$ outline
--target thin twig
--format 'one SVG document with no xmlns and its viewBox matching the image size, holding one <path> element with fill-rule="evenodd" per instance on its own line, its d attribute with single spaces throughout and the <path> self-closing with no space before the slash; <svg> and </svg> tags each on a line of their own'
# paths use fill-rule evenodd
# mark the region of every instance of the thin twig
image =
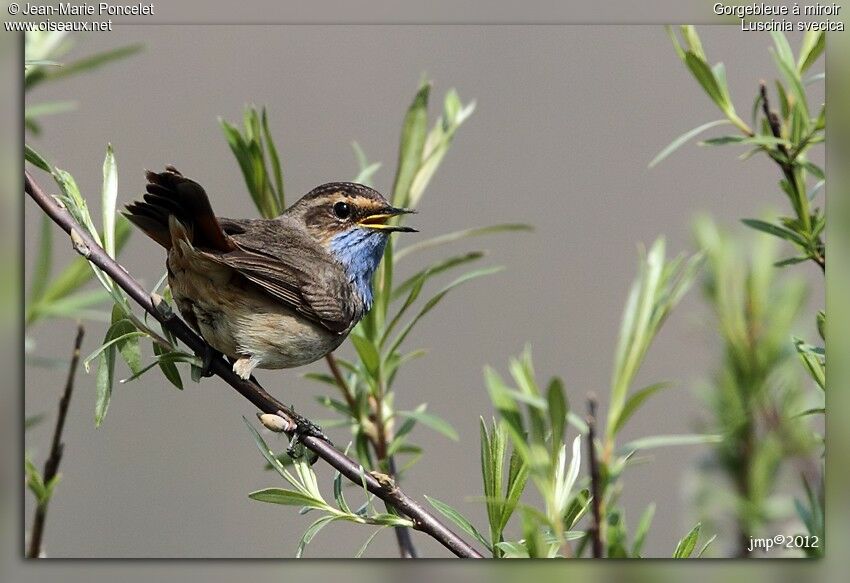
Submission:
<svg viewBox="0 0 850 583">
<path fill-rule="evenodd" d="M 358 409 L 354 398 L 343 375 L 340 370 L 333 353 L 328 353 L 325 358 L 328 364 L 329 368 L 353 415 L 358 415 Z"/>
<path fill-rule="evenodd" d="M 596 451 L 595 439 L 596 433 L 595 429 L 596 417 L 596 396 L 591 393 L 587 397 L 588 411 L 586 421 L 588 429 L 588 453 L 590 469 L 592 504 L 592 521 L 590 532 L 592 543 L 593 558 L 603 558 L 602 521 L 602 498 L 600 474 Z"/>
<path fill-rule="evenodd" d="M 84 335 L 84 327 L 79 323 L 77 330 L 67 377 L 62 396 L 59 402 L 58 413 L 52 439 L 50 453 L 45 463 L 43 473 L 43 480 L 45 484 L 49 484 L 55 479 L 63 456 L 64 446 L 62 435 L 74 386 L 74 381 L 80 358 L 80 351 Z M 27 553 L 27 558 L 40 558 L 43 536 L 49 500 L 37 505 L 31 531 L 30 543 Z"/>
<path fill-rule="evenodd" d="M 794 189 L 800 197 L 807 197 L 806 192 L 799 192 L 799 186 L 794 174 L 793 161 L 799 154 L 803 147 L 802 143 L 794 153 L 790 152 L 783 142 L 779 142 L 777 147 L 784 158 L 780 159 L 772 155 L 771 157 L 781 169 L 789 187 Z M 760 83 L 760 93 L 763 113 L 774 137 L 778 140 L 782 140 L 781 123 L 778 113 L 771 109 L 766 84 L 762 79 Z M 825 274 L 825 255 L 822 250 L 819 236 L 810 256 Z M 809 216 L 801 216 L 798 218 L 808 226 L 809 222 Z"/>
<path fill-rule="evenodd" d="M 333 353 L 329 353 L 326 358 L 329 368 L 349 407 L 353 416 L 358 417 L 359 412 L 352 392 L 340 370 Z M 402 558 L 418 558 L 418 554 L 407 527 L 394 527 L 400 554 Z M 377 442 L 369 439 L 379 458 L 384 459 L 386 450 L 386 437 L 382 427 L 382 420 L 379 429 L 379 437 Z M 396 467 L 393 457 L 389 456 L 386 460 L 388 473 L 395 481 L 398 477 Z"/>
<path fill-rule="evenodd" d="M 349 480 L 358 485 L 365 485 L 366 489 L 395 508 L 412 521 L 414 528 L 429 535 L 457 556 L 467 558 L 482 558 L 482 555 L 401 490 L 395 483 L 380 482 L 371 474 L 362 472 L 360 464 L 339 451 L 322 436 L 310 431 L 314 425 L 266 392 L 264 388 L 254 381 L 241 379 L 223 358 L 217 357 L 211 364 L 210 371 L 218 376 L 264 413 L 282 414 L 290 418 L 297 428 L 295 432 L 307 429 L 301 440 L 304 446 L 333 467 Z M 87 259 L 102 270 L 137 304 L 158 321 L 196 354 L 204 354 L 209 345 L 175 314 L 167 314 L 155 307 L 148 291 L 83 231 L 69 213 L 41 189 L 29 173 L 25 170 L 25 191 L 55 223 L 70 235 L 72 229 L 84 246 Z"/>
</svg>

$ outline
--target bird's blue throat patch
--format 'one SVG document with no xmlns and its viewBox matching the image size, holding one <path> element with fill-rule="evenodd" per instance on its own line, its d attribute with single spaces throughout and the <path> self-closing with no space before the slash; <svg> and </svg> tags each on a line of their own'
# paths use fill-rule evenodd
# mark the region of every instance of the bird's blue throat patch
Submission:
<svg viewBox="0 0 850 583">
<path fill-rule="evenodd" d="M 373 230 L 356 227 L 334 236 L 330 242 L 330 250 L 338 261 L 342 263 L 350 280 L 363 302 L 366 310 L 370 310 L 373 300 L 371 281 L 372 277 L 383 256 L 388 234 Z"/>
</svg>

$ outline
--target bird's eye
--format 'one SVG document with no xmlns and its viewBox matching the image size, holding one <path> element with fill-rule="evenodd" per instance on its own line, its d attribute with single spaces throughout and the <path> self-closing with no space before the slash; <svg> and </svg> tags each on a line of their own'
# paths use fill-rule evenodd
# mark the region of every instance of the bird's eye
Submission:
<svg viewBox="0 0 850 583">
<path fill-rule="evenodd" d="M 342 202 L 336 202 L 333 207 L 333 211 L 336 217 L 340 219 L 346 219 L 351 215 L 351 209 L 348 203 Z"/>
</svg>

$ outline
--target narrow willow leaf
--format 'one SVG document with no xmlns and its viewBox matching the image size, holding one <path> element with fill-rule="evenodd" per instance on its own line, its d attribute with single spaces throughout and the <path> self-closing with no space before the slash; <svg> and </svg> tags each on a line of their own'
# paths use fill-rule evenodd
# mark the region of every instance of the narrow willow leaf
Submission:
<svg viewBox="0 0 850 583">
<path fill-rule="evenodd" d="M 80 73 L 94 70 L 114 61 L 126 58 L 139 52 L 144 48 L 144 44 L 134 44 L 95 54 L 70 63 L 64 63 L 58 67 L 47 69 L 40 69 L 45 73 L 37 77 L 27 79 L 27 89 L 30 89 L 35 83 L 48 79 L 57 79 L 75 75 Z"/>
<path fill-rule="evenodd" d="M 42 170 L 49 173 L 52 172 L 52 167 L 43 157 L 27 144 L 24 145 L 25 154 L 25 160 Z"/>
<path fill-rule="evenodd" d="M 771 31 L 771 36 L 774 42 L 777 56 L 790 68 L 795 66 L 793 52 L 784 34 L 779 31 Z"/>
<path fill-rule="evenodd" d="M 74 110 L 77 107 L 77 103 L 73 101 L 60 101 L 56 102 L 49 102 L 32 105 L 27 105 L 25 109 L 25 118 L 30 119 L 35 119 L 44 116 L 54 115 Z"/>
<path fill-rule="evenodd" d="M 807 97 L 798 71 L 793 61 L 793 56 L 791 62 L 786 61 L 777 51 L 773 51 L 774 58 L 781 73 L 789 86 L 790 92 L 794 98 L 794 107 L 802 107 L 802 118 L 807 121 L 809 117 L 808 110 L 809 112 Z"/>
<path fill-rule="evenodd" d="M 116 235 L 115 231 L 117 192 L 118 188 L 117 168 L 112 146 L 109 143 L 103 165 L 102 209 L 103 227 L 103 239 L 104 249 L 110 257 L 115 258 L 115 241 Z"/>
<path fill-rule="evenodd" d="M 515 448 L 514 448 L 509 459 L 509 467 L 508 478 L 506 488 L 505 499 L 499 524 L 499 532 L 504 530 L 517 506 L 527 483 L 529 472 L 529 466 Z M 503 443 L 506 437 L 502 437 Z"/>
<path fill-rule="evenodd" d="M 703 58 L 697 55 L 692 51 L 686 51 L 685 56 L 685 63 L 688 68 L 707 94 L 721 110 L 725 111 L 729 108 L 730 104 L 726 102 L 722 91 L 717 82 L 711 69 Z"/>
<path fill-rule="evenodd" d="M 408 204 L 410 189 L 412 183 L 421 163 L 423 151 L 428 132 L 428 119 L 427 110 L 431 84 L 424 81 L 420 86 L 404 118 L 400 143 L 397 170 L 393 188 L 393 205 L 397 207 L 406 207 Z"/>
<path fill-rule="evenodd" d="M 380 357 L 377 349 L 371 341 L 364 337 L 353 333 L 350 337 L 360 358 L 370 375 L 377 377 L 380 364 Z"/>
<path fill-rule="evenodd" d="M 822 349 L 817 349 L 797 337 L 792 338 L 796 349 L 801 359 L 806 367 L 812 378 L 822 390 L 825 390 L 826 378 L 824 353 Z"/>
<path fill-rule="evenodd" d="M 184 386 L 178 369 L 173 360 L 159 359 L 157 364 L 168 381 L 179 390 L 183 390 Z M 162 347 L 157 343 L 153 343 L 153 350 L 155 355 L 159 356 L 163 356 L 167 354 L 166 349 Z"/>
<path fill-rule="evenodd" d="M 96 393 L 95 416 L 95 426 L 100 427 L 106 415 L 110 403 L 114 378 L 114 370 L 116 349 L 114 345 L 111 345 L 100 354 L 98 367 L 96 375 Z M 106 343 L 110 340 L 108 332 L 105 341 Z"/>
<path fill-rule="evenodd" d="M 792 242 L 802 247 L 806 247 L 806 242 L 800 235 L 788 229 L 768 222 L 756 219 L 742 219 L 743 223 L 752 228 Z"/>
<path fill-rule="evenodd" d="M 455 509 L 447 504 L 429 496 L 425 495 L 426 500 L 438 511 L 453 522 L 460 528 L 469 535 L 473 537 L 477 540 L 486 548 L 491 551 L 492 549 L 490 544 L 468 519 Z"/>
<path fill-rule="evenodd" d="M 693 529 L 679 541 L 673 555 L 673 558 L 689 558 L 693 552 L 700 534 L 701 524 L 697 523 Z"/>
<path fill-rule="evenodd" d="M 701 558 L 705 552 L 709 547 L 713 543 L 717 537 L 716 533 L 710 537 L 704 544 L 697 553 L 695 558 Z"/>
<path fill-rule="evenodd" d="M 683 37 L 690 51 L 703 61 L 707 60 L 701 41 L 696 31 L 695 25 L 682 25 L 680 29 Z"/>
<path fill-rule="evenodd" d="M 698 135 L 711 128 L 731 123 L 726 119 L 712 121 L 697 127 L 679 136 L 657 154 L 649 164 L 648 167 L 653 168 L 659 163 L 683 145 Z"/>
<path fill-rule="evenodd" d="M 367 549 L 376 536 L 384 529 L 382 528 L 378 528 L 368 537 L 362 545 L 354 556 L 354 558 L 361 558 Z"/>
<path fill-rule="evenodd" d="M 798 256 L 794 257 L 791 257 L 781 260 L 775 262 L 772 264 L 776 267 L 784 267 L 804 262 L 810 259 L 808 256 Z"/>
<path fill-rule="evenodd" d="M 25 419 L 24 429 L 27 430 L 37 426 L 43 422 L 46 417 L 46 413 L 39 413 L 34 415 L 28 416 Z"/>
<path fill-rule="evenodd" d="M 551 431 L 551 444 L 553 453 L 557 452 L 563 442 L 568 410 L 567 400 L 564 394 L 563 383 L 559 378 L 555 378 L 550 382 L 547 392 L 547 398 L 548 412 Z"/>
<path fill-rule="evenodd" d="M 619 448 L 622 452 L 636 451 L 660 447 L 690 445 L 698 445 L 714 443 L 719 443 L 723 441 L 723 436 L 718 434 L 681 434 L 677 435 L 662 435 L 645 437 L 636 439 Z"/>
<path fill-rule="evenodd" d="M 308 495 L 298 491 L 279 488 L 268 488 L 253 492 L 248 495 L 250 499 L 269 503 L 301 507 L 305 506 L 310 508 L 323 509 L 327 508 L 327 504 L 322 500 L 316 499 Z"/>
<path fill-rule="evenodd" d="M 302 558 L 306 547 L 323 527 L 340 518 L 331 514 L 318 519 L 309 526 L 302 537 L 296 551 L 295 558 Z"/>
<path fill-rule="evenodd" d="M 266 147 L 268 151 L 275 183 L 275 190 L 279 209 L 285 209 L 284 178 L 278 151 L 270 131 L 269 131 L 266 108 L 263 106 L 261 115 L 262 129 Z"/>
<path fill-rule="evenodd" d="M 654 516 L 656 506 L 654 502 L 648 505 L 641 518 L 635 531 L 634 536 L 631 553 L 632 557 L 639 557 Z"/>
<path fill-rule="evenodd" d="M 422 424 L 455 441 L 458 441 L 459 437 L 457 432 L 448 422 L 441 418 L 421 410 L 417 409 L 412 411 L 398 411 L 397 415 L 407 418 L 411 418 Z"/>
<path fill-rule="evenodd" d="M 623 408 L 617 418 L 614 424 L 613 433 L 615 436 L 620 431 L 631 416 L 639 409 L 643 402 L 659 390 L 669 387 L 670 383 L 660 382 L 641 389 L 635 392 L 627 399 Z"/>
</svg>

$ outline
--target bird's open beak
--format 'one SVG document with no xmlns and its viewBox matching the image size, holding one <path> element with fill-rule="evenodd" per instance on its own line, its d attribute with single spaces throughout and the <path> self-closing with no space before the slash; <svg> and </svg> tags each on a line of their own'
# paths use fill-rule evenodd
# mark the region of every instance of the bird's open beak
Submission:
<svg viewBox="0 0 850 583">
<path fill-rule="evenodd" d="M 387 222 L 395 216 L 414 213 L 417 211 L 411 209 L 388 207 L 366 217 L 359 221 L 360 226 L 372 229 L 390 232 L 419 232 L 414 227 L 391 224 Z"/>
</svg>

